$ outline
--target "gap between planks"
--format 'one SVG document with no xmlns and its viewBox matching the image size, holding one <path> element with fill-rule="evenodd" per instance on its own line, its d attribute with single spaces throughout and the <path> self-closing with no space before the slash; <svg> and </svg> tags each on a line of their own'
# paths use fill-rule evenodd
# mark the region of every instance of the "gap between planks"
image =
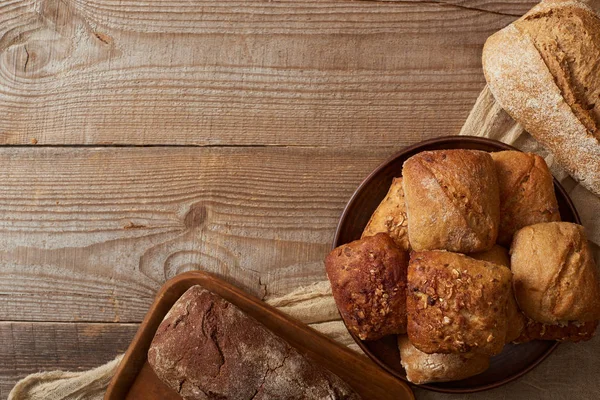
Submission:
<svg viewBox="0 0 600 400">
<path fill-rule="evenodd" d="M 449 1 L 421 0 L 357 0 L 363 2 L 386 3 L 395 4 L 393 3 L 404 4 L 412 4 L 416 3 L 432 5 L 436 5 L 444 7 L 450 7 L 465 10 L 485 13 L 504 16 L 509 16 L 520 17 L 523 13 L 510 13 L 469 6 L 467 6 Z M 532 7 L 536 2 L 531 2 Z"/>
</svg>

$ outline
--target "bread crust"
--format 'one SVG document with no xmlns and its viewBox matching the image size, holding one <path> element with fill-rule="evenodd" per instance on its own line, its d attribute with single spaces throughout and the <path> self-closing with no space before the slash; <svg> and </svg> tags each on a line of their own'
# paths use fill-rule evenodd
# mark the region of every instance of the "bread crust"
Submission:
<svg viewBox="0 0 600 400">
<path fill-rule="evenodd" d="M 403 180 L 408 219 L 409 223 L 408 229 L 411 248 L 416 251 L 440 249 L 458 252 L 468 253 L 488 250 L 493 247 L 497 237 L 499 221 L 499 196 L 497 179 L 492 158 L 488 153 L 482 151 L 462 150 L 442 150 L 421 152 L 409 158 L 403 165 Z"/>
<path fill-rule="evenodd" d="M 467 255 L 473 258 L 479 260 L 485 261 L 501 265 L 510 269 L 510 258 L 509 251 L 505 248 L 499 245 L 494 245 L 491 249 L 483 252 L 471 253 Z"/>
<path fill-rule="evenodd" d="M 461 254 L 442 251 L 412 252 L 409 265 L 407 294 L 408 336 L 415 347 L 426 353 L 475 353 L 493 355 L 500 353 L 505 343 L 507 328 L 506 308 L 510 289 L 511 274 L 509 269 L 503 266 L 471 258 Z"/>
<path fill-rule="evenodd" d="M 402 365 L 406 372 L 407 379 L 411 382 L 417 384 L 423 384 L 433 382 L 443 382 L 461 380 L 481 373 L 489 368 L 489 357 L 484 355 L 470 353 L 456 354 L 428 354 L 419 350 L 410 342 L 406 336 L 398 336 L 398 343 Z"/>
<path fill-rule="evenodd" d="M 402 182 L 402 178 L 394 178 L 386 196 L 372 215 L 363 232 L 361 237 L 373 236 L 378 233 L 386 233 L 392 238 L 399 248 L 406 251 L 410 249 L 408 234 L 408 221 L 404 196 L 404 191 Z"/>
<path fill-rule="evenodd" d="M 566 341 L 577 342 L 590 340 L 594 335 L 599 321 L 593 321 L 582 323 L 572 322 L 562 325 L 550 325 L 537 322 L 527 318 L 526 324 L 521 334 L 513 341 L 516 343 L 525 343 L 534 340 Z"/>
<path fill-rule="evenodd" d="M 593 18 L 597 18 L 590 8 L 579 2 L 542 2 L 517 21 L 489 37 L 484 46 L 482 59 L 484 72 L 488 85 L 496 100 L 510 115 L 549 150 L 570 175 L 595 194 L 600 196 L 600 137 L 588 129 L 585 122 L 567 102 L 552 72 L 537 49 L 533 39 L 522 27 L 526 19 L 534 15 L 559 9 L 571 9 L 587 13 Z M 590 60 L 597 64 L 599 60 Z"/>
<path fill-rule="evenodd" d="M 399 249 L 387 234 L 380 233 L 374 236 L 368 237 L 340 246 L 332 251 L 325 260 L 326 271 L 332 287 L 332 292 L 341 315 L 349 330 L 363 340 L 375 340 L 388 335 L 406 333 L 406 279 L 408 260 L 408 253 Z"/>
<path fill-rule="evenodd" d="M 508 343 L 512 342 L 520 336 L 525 326 L 526 318 L 518 307 L 512 288 L 512 282 L 510 288 L 510 295 L 508 296 L 506 314 L 507 312 L 507 332 L 505 342 Z M 508 250 L 496 244 L 492 249 L 486 252 L 468 254 L 471 257 L 480 260 L 491 262 L 506 267 L 510 269 L 510 260 Z"/>
<path fill-rule="evenodd" d="M 303 356 L 287 343 L 230 303 L 199 286 L 193 286 L 180 297 L 159 326 L 148 352 L 148 362 L 161 380 L 187 400 L 224 399 L 321 399 L 325 398 L 340 399 L 361 399 L 347 384 L 335 375 Z"/>
<path fill-rule="evenodd" d="M 534 154 L 515 151 L 502 151 L 490 154 L 494 161 L 498 179 L 500 198 L 500 222 L 497 242 L 505 246 L 510 246 L 514 233 L 522 227 L 543 222 L 560 221 L 560 217 L 557 200 L 554 191 L 553 178 L 543 158 Z"/>
<path fill-rule="evenodd" d="M 586 322 L 600 319 L 600 281 L 593 257 L 588 245 L 584 229 L 581 225 L 565 222 L 551 222 L 532 225 L 521 229 L 515 234 L 511 248 L 511 266 L 514 277 L 513 284 L 516 298 L 519 306 L 526 316 L 538 322 L 552 325 L 571 321 Z"/>
</svg>

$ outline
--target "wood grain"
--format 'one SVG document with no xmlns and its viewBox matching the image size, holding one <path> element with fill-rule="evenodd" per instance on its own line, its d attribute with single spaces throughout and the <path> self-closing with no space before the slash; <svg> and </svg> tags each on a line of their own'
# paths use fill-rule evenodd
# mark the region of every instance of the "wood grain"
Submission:
<svg viewBox="0 0 600 400">
<path fill-rule="evenodd" d="M 523 14 L 539 2 L 530 0 L 508 0 L 500 1 L 478 0 L 431 0 L 431 2 L 452 7 L 459 7 L 474 11 L 488 12 L 514 16 L 519 16 Z M 363 1 L 379 1 L 404 2 L 408 1 L 423 2 L 423 0 L 360 0 Z"/>
<path fill-rule="evenodd" d="M 5 399 L 17 380 L 31 373 L 46 370 L 60 369 L 71 371 L 80 371 L 96 367 L 112 359 L 117 355 L 125 351 L 138 328 L 138 324 L 90 323 L 39 323 L 17 322 L 0 322 L 0 398 Z"/>
<path fill-rule="evenodd" d="M 440 2 L 401 1 L 397 2 L 318 0 L 286 1 L 139 1 L 5 0 L 0 7 L 0 144 L 171 144 L 216 145 L 304 145 L 360 148 L 366 145 L 389 146 L 404 141 L 457 133 L 484 83 L 480 60 L 482 44 L 490 34 L 513 21 L 526 8 L 519 2 L 456 1 L 456 5 Z"/>
<path fill-rule="evenodd" d="M 0 148 L 0 208 L 0 320 L 57 321 L 140 322 L 164 280 L 181 272 L 202 266 L 224 276 L 259 297 L 281 293 L 324 278 L 323 259 L 330 247 L 334 230 L 344 205 L 364 176 L 396 149 L 376 150 L 344 150 L 293 148 L 148 148 Z"/>
</svg>

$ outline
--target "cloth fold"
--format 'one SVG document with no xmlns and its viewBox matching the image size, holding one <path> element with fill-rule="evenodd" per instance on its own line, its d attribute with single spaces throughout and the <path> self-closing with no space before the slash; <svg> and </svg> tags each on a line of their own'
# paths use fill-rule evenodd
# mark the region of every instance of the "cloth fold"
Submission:
<svg viewBox="0 0 600 400">
<path fill-rule="evenodd" d="M 9 395 L 8 400 L 97 400 L 102 400 L 109 383 L 123 355 L 119 355 L 113 360 L 104 365 L 88 371 L 76 372 L 55 371 L 38 373 L 30 375 L 18 382 Z"/>
</svg>

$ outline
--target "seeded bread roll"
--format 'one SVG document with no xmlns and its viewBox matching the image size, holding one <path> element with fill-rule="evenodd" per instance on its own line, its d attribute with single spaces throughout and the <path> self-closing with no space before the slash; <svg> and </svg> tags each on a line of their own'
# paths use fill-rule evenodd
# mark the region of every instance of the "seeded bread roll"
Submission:
<svg viewBox="0 0 600 400">
<path fill-rule="evenodd" d="M 557 161 L 577 180 L 596 195 L 600 194 L 600 18 L 586 5 L 577 1 L 542 1 L 517 21 L 488 38 L 483 49 L 483 68 L 488 85 L 496 100 L 509 114 L 552 153 Z"/>
<path fill-rule="evenodd" d="M 508 343 L 515 341 L 521 334 L 525 326 L 526 318 L 518 307 L 511 285 L 507 303 L 507 332 L 505 342 Z M 473 253 L 468 256 L 476 259 L 490 262 L 510 268 L 510 260 L 508 250 L 496 244 L 492 249 L 486 252 L 477 253 Z"/>
<path fill-rule="evenodd" d="M 500 224 L 497 242 L 505 246 L 510 246 L 514 233 L 522 227 L 543 222 L 561 221 L 554 189 L 553 178 L 543 158 L 534 154 L 515 151 L 503 151 L 490 154 L 494 161 L 498 178 L 500 197 Z"/>
<path fill-rule="evenodd" d="M 402 178 L 394 178 L 387 195 L 374 212 L 363 232 L 362 237 L 373 236 L 378 233 L 387 233 L 398 246 L 401 250 L 409 250 L 410 246 L 408 236 L 408 222 L 402 182 Z"/>
<path fill-rule="evenodd" d="M 199 286 L 193 286 L 177 301 L 158 328 L 148 353 L 148 361 L 159 378 L 187 400 L 226 399 L 315 399 L 361 399 L 347 384 L 335 375 L 300 354 L 292 347 L 229 302 Z"/>
<path fill-rule="evenodd" d="M 488 356 L 470 353 L 458 354 L 429 354 L 422 352 L 415 347 L 406 336 L 398 336 L 398 343 L 402 365 L 406 372 L 407 379 L 411 382 L 417 384 L 422 384 L 432 382 L 444 382 L 464 379 L 481 373 L 488 369 L 490 364 Z"/>
<path fill-rule="evenodd" d="M 490 250 L 496 242 L 499 222 L 499 189 L 493 161 L 488 153 L 480 150 L 449 150 L 425 151 L 411 157 L 403 164 L 403 180 L 407 213 L 409 222 L 408 229 L 411 248 L 416 251 L 441 249 L 456 252 L 469 253 Z"/>
<path fill-rule="evenodd" d="M 491 356 L 500 353 L 505 343 L 507 328 L 506 308 L 510 291 L 511 273 L 508 268 L 496 264 L 474 259 L 461 254 L 443 251 L 411 252 L 408 274 L 407 300 L 408 336 L 413 345 L 425 353 L 465 353 L 472 352 Z"/>
<path fill-rule="evenodd" d="M 526 316 L 538 322 L 548 324 L 567 323 L 571 321 L 582 323 L 600 319 L 600 284 L 599 275 L 582 226 L 566 222 L 549 222 L 524 227 L 515 234 L 511 250 L 511 266 L 514 277 L 513 286 L 518 304 Z"/>
<path fill-rule="evenodd" d="M 387 234 L 380 233 L 371 237 L 366 237 L 334 249 L 325 260 L 326 271 L 332 287 L 332 293 L 341 315 L 349 330 L 363 340 L 375 340 L 387 335 L 406 333 L 406 277 L 408 261 L 408 253 L 399 249 Z"/>
</svg>

